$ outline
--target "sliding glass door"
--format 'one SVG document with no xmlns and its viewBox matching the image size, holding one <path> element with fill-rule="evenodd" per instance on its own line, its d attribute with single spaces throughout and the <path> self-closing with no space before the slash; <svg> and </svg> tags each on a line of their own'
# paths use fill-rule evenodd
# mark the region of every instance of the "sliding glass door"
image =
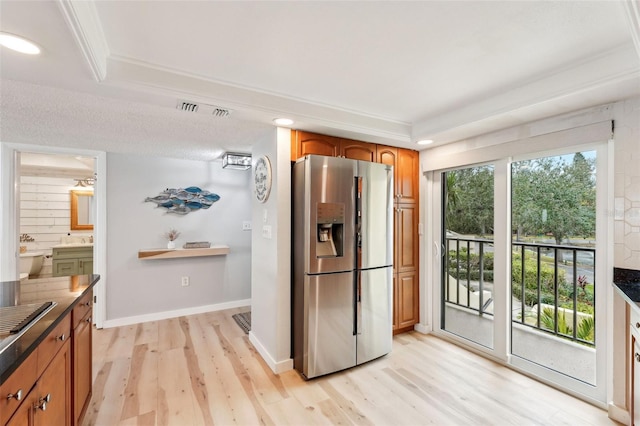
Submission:
<svg viewBox="0 0 640 426">
<path fill-rule="evenodd" d="M 502 159 L 490 164 L 482 164 L 440 172 L 434 180 L 441 201 L 439 315 L 440 329 L 455 338 L 529 373 L 600 401 L 605 399 L 605 370 L 606 268 L 607 256 L 602 254 L 607 240 L 606 144 L 592 148 L 557 154 Z"/>
<path fill-rule="evenodd" d="M 511 351 L 513 355 L 589 384 L 596 385 L 597 358 L 596 326 L 601 314 L 595 307 L 600 285 L 595 275 L 598 256 L 596 245 L 596 197 L 597 151 L 585 151 L 566 155 L 542 157 L 514 162 L 511 166 L 511 223 L 512 231 L 511 254 L 511 291 L 513 300 L 511 336 Z"/>
<path fill-rule="evenodd" d="M 493 289 L 493 274 L 494 184 L 494 168 L 491 164 L 450 171 L 443 174 L 443 260 L 441 323 L 443 329 L 487 348 L 493 348 L 493 310 L 494 306 Z"/>
</svg>

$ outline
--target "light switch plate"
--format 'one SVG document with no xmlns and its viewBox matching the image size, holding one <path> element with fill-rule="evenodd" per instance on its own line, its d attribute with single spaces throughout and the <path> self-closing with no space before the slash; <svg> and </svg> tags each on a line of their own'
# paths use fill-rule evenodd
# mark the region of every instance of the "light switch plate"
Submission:
<svg viewBox="0 0 640 426">
<path fill-rule="evenodd" d="M 252 225 L 250 221 L 243 221 L 242 226 L 242 230 L 250 230 L 252 229 Z"/>
</svg>

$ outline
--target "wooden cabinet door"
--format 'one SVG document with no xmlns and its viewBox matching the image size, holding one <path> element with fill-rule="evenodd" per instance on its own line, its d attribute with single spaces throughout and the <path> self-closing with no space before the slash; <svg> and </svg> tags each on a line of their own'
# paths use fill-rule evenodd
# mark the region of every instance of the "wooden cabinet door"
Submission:
<svg viewBox="0 0 640 426">
<path fill-rule="evenodd" d="M 397 148 L 383 145 L 377 145 L 377 162 L 388 165 L 396 166 L 397 156 Z M 394 171 L 395 174 L 395 168 Z"/>
<path fill-rule="evenodd" d="M 0 425 L 5 424 L 16 410 L 23 408 L 26 402 L 26 397 L 36 382 L 37 376 L 37 351 L 33 351 L 28 357 L 0 386 Z"/>
<path fill-rule="evenodd" d="M 395 251 L 395 271 L 398 273 L 417 270 L 418 266 L 418 208 L 417 204 L 396 204 L 396 221 L 395 232 L 396 232 L 394 249 Z"/>
<path fill-rule="evenodd" d="M 25 396 L 23 396 L 22 402 L 11 418 L 6 424 L 6 426 L 23 426 L 32 425 L 33 421 L 34 407 L 38 401 L 38 384 Z"/>
<path fill-rule="evenodd" d="M 296 131 L 294 135 L 296 150 L 295 160 L 309 154 L 313 154 L 337 157 L 340 153 L 340 138 L 329 136 L 321 135 L 300 131 Z"/>
<path fill-rule="evenodd" d="M 398 273 L 396 281 L 397 287 L 397 298 L 396 303 L 397 309 L 396 313 L 397 317 L 397 328 L 402 329 L 407 327 L 411 327 L 419 321 L 419 302 L 418 275 L 417 271 Z"/>
<path fill-rule="evenodd" d="M 79 425 L 85 412 L 90 400 L 92 391 L 92 312 L 90 309 L 89 311 L 73 331 L 73 425 Z"/>
<path fill-rule="evenodd" d="M 368 143 L 353 140 L 343 139 L 342 138 L 340 146 L 340 155 L 347 158 L 372 162 L 376 162 L 377 158 L 376 145 Z"/>
<path fill-rule="evenodd" d="M 79 275 L 92 274 L 93 272 L 93 258 L 85 258 L 83 259 L 79 259 L 78 273 Z"/>
<path fill-rule="evenodd" d="M 35 426 L 68 425 L 71 421 L 71 362 L 70 341 L 68 338 L 62 347 L 53 359 L 38 381 L 36 397 L 37 399 L 33 413 L 33 423 Z"/>
<path fill-rule="evenodd" d="M 418 199 L 418 193 L 419 155 L 417 151 L 398 148 L 397 152 L 396 169 L 395 175 L 396 181 L 396 201 L 404 203 L 416 203 Z"/>
</svg>

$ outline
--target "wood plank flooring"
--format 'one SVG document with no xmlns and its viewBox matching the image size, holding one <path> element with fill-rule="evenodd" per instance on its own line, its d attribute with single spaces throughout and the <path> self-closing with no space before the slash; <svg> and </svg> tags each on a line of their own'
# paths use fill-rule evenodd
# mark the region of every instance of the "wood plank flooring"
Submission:
<svg viewBox="0 0 640 426">
<path fill-rule="evenodd" d="M 94 331 L 94 380 L 93 397 L 84 420 L 84 425 L 325 425 L 504 425 L 615 425 L 606 412 L 438 338 L 413 332 L 395 336 L 391 354 L 362 366 L 306 382 L 294 370 L 275 376 L 256 352 L 249 340 L 231 316 L 248 308 L 234 309 L 135 325 Z"/>
</svg>

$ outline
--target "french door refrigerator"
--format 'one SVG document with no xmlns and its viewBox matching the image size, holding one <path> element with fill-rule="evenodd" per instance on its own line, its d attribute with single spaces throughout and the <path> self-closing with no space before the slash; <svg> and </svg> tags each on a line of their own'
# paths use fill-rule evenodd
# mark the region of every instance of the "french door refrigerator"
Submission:
<svg viewBox="0 0 640 426">
<path fill-rule="evenodd" d="M 393 188 L 393 166 L 343 158 L 309 155 L 298 160 L 293 168 L 293 234 L 292 341 L 294 368 L 308 379 L 352 367 L 382 356 L 390 352 L 392 344 L 392 328 Z"/>
</svg>

